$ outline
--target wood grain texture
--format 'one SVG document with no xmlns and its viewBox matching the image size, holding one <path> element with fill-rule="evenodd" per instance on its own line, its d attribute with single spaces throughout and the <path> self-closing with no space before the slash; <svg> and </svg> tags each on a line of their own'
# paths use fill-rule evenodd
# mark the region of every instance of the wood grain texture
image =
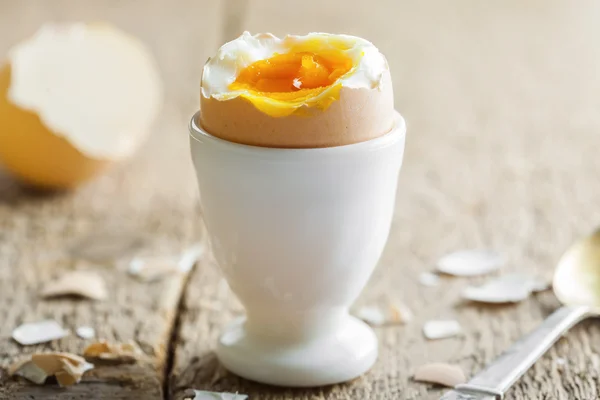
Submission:
<svg viewBox="0 0 600 400">
<path fill-rule="evenodd" d="M 474 247 L 492 247 L 507 254 L 511 261 L 504 270 L 537 273 L 549 279 L 558 258 L 571 241 L 589 231 L 600 221 L 599 151 L 600 111 L 600 49 L 596 44 L 600 6 L 594 1 L 571 2 L 566 0 L 485 2 L 462 0 L 452 2 L 387 0 L 360 2 L 306 0 L 297 6 L 264 0 L 250 0 L 247 15 L 238 30 L 269 31 L 278 34 L 323 31 L 353 33 L 370 39 L 387 55 L 394 78 L 396 107 L 406 117 L 408 128 L 406 156 L 400 182 L 396 213 L 388 247 L 359 303 L 371 303 L 398 296 L 414 310 L 417 318 L 405 326 L 377 328 L 381 349 L 379 361 L 369 374 L 349 384 L 311 390 L 274 389 L 227 375 L 221 377 L 212 350 L 220 329 L 235 316 L 232 296 L 220 279 L 218 268 L 209 261 L 196 271 L 186 298 L 171 386 L 176 399 L 189 387 L 246 392 L 253 399 L 426 399 L 438 399 L 443 390 L 410 381 L 416 367 L 431 360 L 458 363 L 472 376 L 520 336 L 532 329 L 559 304 L 551 293 L 543 293 L 517 306 L 486 307 L 460 302 L 460 289 L 483 279 L 444 279 L 439 287 L 429 288 L 418 285 L 419 273 L 432 269 L 436 258 L 451 250 Z M 549 399 L 597 399 L 599 393 L 600 327 L 595 320 L 580 325 L 562 339 L 505 397 L 510 400 Z M 464 336 L 428 343 L 421 334 L 422 322 L 434 318 L 456 318 L 463 324 Z"/>
<path fill-rule="evenodd" d="M 161 379 L 169 360 L 168 348 L 175 350 L 167 397 L 181 399 L 190 388 L 245 392 L 260 400 L 438 399 L 442 390 L 410 381 L 415 368 L 428 361 L 455 361 L 472 375 L 524 333 L 532 329 L 559 304 L 551 293 L 543 293 L 519 305 L 489 308 L 462 303 L 458 295 L 465 285 L 483 280 L 445 278 L 437 288 L 421 287 L 416 280 L 445 252 L 461 248 L 487 246 L 503 251 L 511 258 L 506 270 L 536 272 L 550 279 L 555 261 L 574 238 L 591 230 L 600 220 L 598 136 L 600 129 L 600 49 L 597 45 L 600 4 L 592 0 L 548 0 L 485 2 L 475 0 L 437 1 L 382 0 L 363 2 L 304 0 L 300 6 L 265 0 L 232 1 L 88 0 L 0 1 L 0 55 L 46 20 L 107 19 L 144 40 L 156 54 L 166 85 L 166 105 L 150 140 L 136 157 L 74 193 L 49 196 L 26 191 L 5 175 L 0 176 L 0 362 L 4 368 L 17 355 L 42 349 L 81 351 L 85 341 L 72 337 L 44 346 L 22 348 L 10 340 L 10 331 L 21 322 L 54 316 L 66 326 L 93 325 L 102 337 L 113 340 L 136 340 L 150 357 L 149 364 L 95 369 L 81 384 L 67 390 L 29 385 L 9 378 L 0 367 L 0 399 L 163 399 Z M 379 361 L 369 374 L 348 384 L 309 390 L 280 389 L 254 384 L 223 372 L 211 352 L 220 331 L 241 309 L 211 258 L 201 260 L 184 294 L 180 278 L 149 285 L 135 282 L 110 266 L 98 266 L 112 288 L 110 300 L 100 303 L 66 300 L 40 301 L 36 294 L 43 281 L 62 271 L 91 264 L 64 260 L 63 248 L 73 239 L 107 226 L 141 231 L 153 237 L 152 251 L 172 252 L 202 237 L 195 185 L 188 154 L 186 123 L 198 106 L 198 85 L 201 66 L 220 44 L 246 29 L 280 34 L 325 31 L 356 34 L 372 40 L 388 57 L 395 85 L 396 107 L 408 121 L 408 140 L 395 217 L 387 249 L 359 303 L 385 302 L 387 297 L 400 297 L 417 315 L 409 325 L 377 328 L 381 349 Z M 600 389 L 600 328 L 596 321 L 585 322 L 568 334 L 506 395 L 509 400 L 550 399 L 597 399 Z M 458 338 L 427 343 L 420 330 L 426 319 L 458 318 L 466 332 Z M 177 324 L 175 314 L 180 295 L 184 295 Z"/>
<path fill-rule="evenodd" d="M 80 352 L 88 341 L 72 336 L 47 345 L 23 347 L 10 339 L 12 330 L 21 323 L 46 318 L 54 318 L 73 331 L 77 326 L 88 325 L 96 329 L 98 337 L 112 341 L 136 341 L 150 359 L 135 366 L 99 367 L 86 374 L 82 383 L 66 390 L 53 386 L 38 387 L 6 377 L 6 371 L 0 372 L 0 399 L 127 399 L 162 400 L 164 374 L 168 364 L 169 343 L 186 277 L 173 277 L 154 283 L 140 283 L 128 276 L 121 265 L 70 260 L 64 250 L 76 239 L 105 229 L 111 232 L 132 231 L 150 237 L 144 250 L 148 254 L 178 254 L 187 246 L 199 240 L 200 224 L 196 187 L 189 157 L 186 121 L 198 106 L 199 70 L 210 53 L 215 51 L 219 29 L 218 4 L 212 2 L 178 1 L 176 8 L 163 1 L 24 1 L 0 1 L 0 54 L 4 54 L 10 45 L 32 34 L 41 23 L 48 21 L 108 21 L 141 39 L 154 53 L 158 61 L 166 89 L 164 108 L 149 140 L 134 159 L 115 166 L 105 175 L 73 193 L 44 195 L 22 188 L 5 173 L 0 172 L 0 342 L 0 367 L 5 367 L 18 356 L 36 351 L 53 350 Z M 71 299 L 41 300 L 37 292 L 46 280 L 69 269 L 87 267 L 97 269 L 108 282 L 110 297 L 104 302 L 76 301 Z"/>
</svg>

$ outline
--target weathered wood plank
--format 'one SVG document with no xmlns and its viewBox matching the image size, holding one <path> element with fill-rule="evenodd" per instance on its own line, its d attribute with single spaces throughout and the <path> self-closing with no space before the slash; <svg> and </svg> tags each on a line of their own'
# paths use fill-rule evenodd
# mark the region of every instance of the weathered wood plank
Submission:
<svg viewBox="0 0 600 400">
<path fill-rule="evenodd" d="M 600 123 L 600 80 L 596 77 L 600 66 L 600 49 L 596 43 L 599 32 L 600 5 L 590 0 L 574 3 L 567 0 L 483 2 L 468 0 L 450 2 L 381 0 L 360 2 L 308 0 L 294 6 L 266 0 L 252 0 L 239 30 L 270 31 L 279 34 L 313 31 L 334 31 L 356 34 L 371 39 L 388 56 L 394 78 L 397 108 L 405 115 L 408 125 L 407 149 L 390 241 L 379 266 L 360 302 L 375 301 L 396 294 L 415 310 L 416 319 L 407 326 L 378 328 L 381 347 L 380 361 L 368 375 L 350 384 L 312 390 L 284 390 L 254 384 L 229 375 L 213 383 L 218 365 L 211 352 L 220 329 L 234 317 L 233 297 L 222 283 L 217 267 L 209 260 L 196 271 L 186 297 L 172 381 L 174 395 L 179 396 L 189 387 L 245 392 L 261 399 L 438 399 L 442 390 L 411 382 L 413 368 L 428 361 L 458 362 L 472 375 L 519 337 L 533 328 L 559 304 L 551 293 L 544 293 L 517 306 L 486 308 L 462 303 L 458 296 L 462 287 L 481 280 L 447 279 L 437 288 L 424 288 L 417 283 L 418 274 L 431 268 L 437 257 L 456 248 L 489 246 L 505 252 L 511 259 L 506 271 L 532 271 L 550 278 L 557 258 L 573 239 L 589 230 L 600 220 L 600 191 L 597 184 L 600 167 L 597 146 Z M 542 399 L 596 399 L 599 392 L 600 327 L 593 321 L 578 326 L 555 346 L 507 395 L 509 400 Z M 420 331 L 423 321 L 438 317 L 458 318 L 465 330 L 464 337 L 426 343 Z M 566 366 L 556 364 L 557 356 L 566 359 Z"/>
<path fill-rule="evenodd" d="M 72 336 L 45 346 L 21 347 L 10 339 L 12 329 L 21 323 L 53 317 L 72 330 L 81 325 L 94 326 L 99 337 L 113 341 L 135 340 L 149 357 L 149 362 L 131 366 L 97 368 L 87 374 L 81 384 L 67 389 L 50 386 L 37 387 L 7 377 L 5 371 L 0 372 L 0 399 L 162 399 L 164 371 L 168 363 L 169 342 L 185 277 L 175 277 L 149 284 L 135 281 L 119 266 L 70 260 L 63 251 L 74 239 L 104 229 L 142 233 L 150 238 L 145 251 L 153 254 L 178 253 L 186 246 L 199 240 L 200 229 L 196 187 L 189 157 L 186 120 L 197 107 L 200 66 L 216 47 L 219 28 L 219 2 L 190 0 L 173 3 L 165 1 L 54 1 L 11 2 L 0 3 L 0 54 L 4 54 L 11 44 L 32 34 L 43 21 L 107 20 L 142 39 L 154 51 L 163 76 L 166 93 L 164 109 L 149 141 L 134 159 L 114 167 L 105 175 L 73 193 L 51 195 L 35 194 L 20 187 L 0 171 L 0 333 L 0 367 L 5 367 L 17 356 L 41 350 L 81 351 L 87 341 Z M 69 299 L 41 301 L 37 293 L 44 281 L 61 272 L 83 265 L 95 268 L 104 276 L 110 289 L 110 298 L 103 302 L 75 301 Z"/>
</svg>

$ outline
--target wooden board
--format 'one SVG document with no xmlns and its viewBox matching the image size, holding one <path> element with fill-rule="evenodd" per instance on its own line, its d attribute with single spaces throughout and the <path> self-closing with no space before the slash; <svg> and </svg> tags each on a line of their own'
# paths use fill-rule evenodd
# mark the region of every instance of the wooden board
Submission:
<svg viewBox="0 0 600 400">
<path fill-rule="evenodd" d="M 106 340 L 136 340 L 150 357 L 149 364 L 96 369 L 79 385 L 64 391 L 54 386 L 36 387 L 8 377 L 0 368 L 0 399 L 180 399 L 190 388 L 245 392 L 260 400 L 301 399 L 438 399 L 442 390 L 410 381 L 414 368 L 428 361 L 458 362 L 471 376 L 559 305 L 552 293 L 543 293 L 519 305 L 488 308 L 460 302 L 460 289 L 483 279 L 444 279 L 438 288 L 426 288 L 417 284 L 420 272 L 431 270 L 438 256 L 459 248 L 492 247 L 507 254 L 510 260 L 505 271 L 535 272 L 549 279 L 556 260 L 573 239 L 591 230 L 600 219 L 598 136 L 600 129 L 600 48 L 598 44 L 600 5 L 593 1 L 546 0 L 489 2 L 459 0 L 452 2 L 383 0 L 364 2 L 306 0 L 292 5 L 268 0 L 86 1 L 48 0 L 0 2 L 0 55 L 46 20 L 108 19 L 144 40 L 156 54 L 166 85 L 166 105 L 151 138 L 135 159 L 115 167 L 109 173 L 72 194 L 44 196 L 20 188 L 4 174 L 0 179 L 0 358 L 2 368 L 21 353 L 51 349 L 79 352 L 86 342 L 73 336 L 50 345 L 22 348 L 10 339 L 12 329 L 22 322 L 51 317 L 59 319 L 68 328 L 92 324 Z M 416 314 L 408 325 L 377 328 L 381 349 L 379 361 L 369 374 L 348 384 L 309 390 L 280 389 L 254 384 L 221 371 L 212 351 L 220 330 L 241 311 L 211 257 L 203 258 L 188 282 L 178 278 L 148 285 L 136 282 L 114 267 L 66 259 L 63 250 L 72 240 L 106 227 L 145 233 L 153 238 L 149 250 L 172 253 L 203 238 L 196 189 L 188 153 L 186 123 L 198 105 L 198 81 L 202 64 L 221 44 L 245 29 L 278 33 L 317 31 L 345 32 L 369 38 L 387 55 L 394 79 L 397 108 L 408 122 L 407 148 L 393 226 L 386 252 L 358 304 L 383 303 L 388 296 L 400 297 Z M 594 399 L 599 396 L 600 327 L 590 320 L 566 335 L 507 395 L 507 399 Z M 47 278 L 76 267 L 98 268 L 112 287 L 109 301 L 97 303 L 67 300 L 40 301 L 36 292 Z M 457 318 L 465 330 L 460 338 L 428 342 L 421 335 L 422 322 L 434 318 Z M 162 394 L 165 373 L 168 377 L 167 392 Z"/>
<path fill-rule="evenodd" d="M 103 230 L 129 237 L 143 235 L 149 238 L 143 250 L 147 254 L 177 255 L 187 246 L 200 240 L 201 221 L 197 205 L 197 190 L 188 152 L 186 121 L 198 106 L 199 69 L 210 53 L 215 51 L 220 27 L 220 4 L 211 2 L 179 1 L 174 8 L 162 1 L 41 1 L 27 2 L 9 1 L 0 3 L 0 54 L 4 55 L 10 44 L 31 35 L 43 21 L 107 20 L 144 41 L 155 54 L 163 77 L 166 91 L 163 111 L 148 142 L 134 159 L 115 166 L 105 175 L 73 193 L 50 195 L 37 194 L 20 187 L 4 173 L 0 176 L 0 346 L 0 366 L 5 367 L 17 357 L 36 351 L 54 350 L 80 352 L 88 342 L 73 335 L 48 345 L 23 347 L 10 339 L 12 330 L 21 323 L 52 317 L 71 330 L 83 325 L 94 326 L 99 338 L 115 341 L 136 341 L 149 358 L 149 362 L 131 366 L 97 368 L 86 374 L 82 383 L 65 391 L 55 386 L 39 387 L 8 378 L 4 370 L 0 375 L 0 399 L 129 399 L 162 400 L 164 375 L 170 363 L 170 341 L 186 276 L 176 276 L 156 283 L 141 283 L 128 276 L 122 265 L 105 262 L 95 263 L 72 259 L 64 250 L 75 241 Z M 67 299 L 43 301 L 37 292 L 49 278 L 75 268 L 92 268 L 100 272 L 107 282 L 110 294 L 108 300 L 101 302 Z"/>
<path fill-rule="evenodd" d="M 483 281 L 445 278 L 439 287 L 427 288 L 418 284 L 419 273 L 430 270 L 438 257 L 451 250 L 475 247 L 490 247 L 506 253 L 510 260 L 505 270 L 537 273 L 550 280 L 555 262 L 572 240 L 588 231 L 600 220 L 599 151 L 600 107 L 598 71 L 600 67 L 600 50 L 595 43 L 600 31 L 600 8 L 596 2 L 542 1 L 523 2 L 515 0 L 491 3 L 472 0 L 440 1 L 304 1 L 291 7 L 267 0 L 251 0 L 238 30 L 271 31 L 277 34 L 328 31 L 356 34 L 372 40 L 388 57 L 394 80 L 396 107 L 406 118 L 408 126 L 406 157 L 401 175 L 395 220 L 385 254 L 359 303 L 384 302 L 387 296 L 398 296 L 412 308 L 416 318 L 408 325 L 377 328 L 381 349 L 379 361 L 368 375 L 349 384 L 311 390 L 286 390 L 253 384 L 230 375 L 220 376 L 211 350 L 221 328 L 237 314 L 228 305 L 233 296 L 219 284 L 219 269 L 211 262 L 196 271 L 186 296 L 172 386 L 176 396 L 191 387 L 246 393 L 261 400 L 300 399 L 438 399 L 444 391 L 410 381 L 415 367 L 430 361 L 458 362 L 471 376 L 523 334 L 532 329 L 559 304 L 551 293 L 543 293 L 519 305 L 489 308 L 464 303 L 459 300 L 460 290 L 468 284 Z M 506 399 L 595 399 L 599 394 L 600 326 L 592 320 L 577 327 L 556 345 L 508 394 Z M 464 329 L 464 336 L 429 343 L 422 337 L 421 324 L 432 318 L 458 318 Z M 224 304 L 221 312 L 214 304 Z"/>
</svg>

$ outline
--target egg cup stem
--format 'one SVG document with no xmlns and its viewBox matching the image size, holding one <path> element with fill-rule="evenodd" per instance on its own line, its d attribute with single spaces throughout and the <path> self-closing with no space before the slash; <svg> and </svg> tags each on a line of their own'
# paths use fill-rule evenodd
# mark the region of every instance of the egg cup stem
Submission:
<svg viewBox="0 0 600 400">
<path fill-rule="evenodd" d="M 348 309 L 358 296 L 374 270 L 388 238 L 395 202 L 398 174 L 402 163 L 405 135 L 404 119 L 397 113 L 393 130 L 377 138 L 352 145 L 313 149 L 289 149 L 254 147 L 226 141 L 210 135 L 197 125 L 197 114 L 190 123 L 191 151 L 200 190 L 200 201 L 214 254 L 231 288 L 247 310 L 247 316 L 234 322 L 222 333 L 217 346 L 217 356 L 227 369 L 245 378 L 272 385 L 306 387 L 339 383 L 358 377 L 372 367 L 377 357 L 377 339 L 371 328 L 348 313 Z"/>
</svg>

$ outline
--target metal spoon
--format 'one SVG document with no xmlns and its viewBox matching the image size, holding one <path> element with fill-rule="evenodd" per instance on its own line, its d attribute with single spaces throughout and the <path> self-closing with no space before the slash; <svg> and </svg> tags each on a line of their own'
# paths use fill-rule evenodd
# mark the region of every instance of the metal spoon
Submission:
<svg viewBox="0 0 600 400">
<path fill-rule="evenodd" d="M 555 271 L 553 282 L 553 291 L 563 306 L 552 314 L 535 330 L 522 338 L 466 384 L 457 385 L 455 389 L 446 393 L 440 400 L 493 400 L 502 399 L 504 394 L 559 338 L 580 321 L 589 317 L 600 315 L 600 229 L 571 246 L 561 258 Z"/>
</svg>

